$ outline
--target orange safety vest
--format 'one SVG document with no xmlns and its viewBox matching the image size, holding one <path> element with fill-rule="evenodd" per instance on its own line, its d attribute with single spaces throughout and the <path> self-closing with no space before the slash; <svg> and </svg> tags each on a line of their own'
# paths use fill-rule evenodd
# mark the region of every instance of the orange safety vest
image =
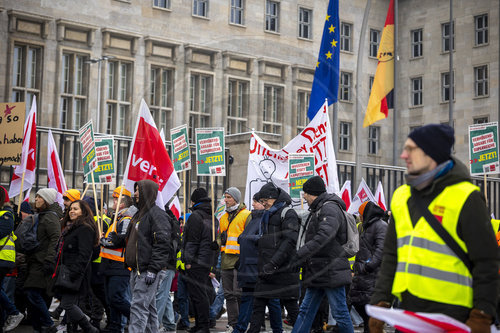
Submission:
<svg viewBox="0 0 500 333">
<path fill-rule="evenodd" d="M 221 246 L 221 252 L 225 252 L 227 254 L 240 254 L 240 246 L 238 242 L 238 237 L 243 231 L 245 227 L 245 223 L 247 219 L 251 212 L 246 209 L 241 209 L 234 218 L 230 224 L 228 218 L 229 214 L 227 213 L 223 215 L 220 221 L 220 231 L 223 232 L 227 229 L 227 239 L 226 244 Z"/>
<path fill-rule="evenodd" d="M 124 254 L 125 248 L 118 248 L 112 249 L 101 246 L 101 248 L 100 257 L 116 261 L 123 262 L 124 262 Z M 130 217 L 126 216 L 123 217 L 114 222 L 110 228 L 109 227 L 105 236 L 107 238 L 110 232 L 112 231 L 116 232 L 116 228 L 119 223 L 126 219 L 131 219 Z"/>
</svg>

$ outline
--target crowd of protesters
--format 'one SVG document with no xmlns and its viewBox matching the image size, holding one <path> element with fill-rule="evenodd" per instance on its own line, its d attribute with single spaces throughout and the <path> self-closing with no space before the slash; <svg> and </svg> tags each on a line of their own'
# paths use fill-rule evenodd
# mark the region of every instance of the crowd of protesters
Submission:
<svg viewBox="0 0 500 333">
<path fill-rule="evenodd" d="M 7 189 L 0 187 L 0 332 L 13 331 L 22 322 L 33 327 L 33 332 L 101 332 L 110 333 L 133 332 L 171 332 L 186 330 L 192 333 L 209 333 L 223 313 L 227 311 L 226 333 L 260 332 L 265 326 L 266 310 L 272 332 L 279 333 L 289 330 L 299 333 L 320 332 L 332 328 L 340 332 L 355 332 L 351 314 L 354 308 L 361 317 L 364 332 L 383 332 L 385 322 L 368 316 L 366 304 L 382 307 L 397 307 L 413 311 L 442 313 L 467 324 L 473 332 L 488 332 L 496 317 L 498 270 L 496 243 L 482 195 L 471 183 L 464 166 L 450 155 L 454 131 L 446 125 L 428 125 L 411 132 L 401 155 L 408 167 L 407 182 L 394 193 L 390 214 L 373 202 L 364 202 L 358 209 L 359 250 L 354 258 L 348 258 L 343 247 L 349 237 L 345 203 L 337 195 L 328 193 L 322 177 L 312 176 L 303 185 L 303 198 L 308 206 L 308 217 L 302 219 L 287 192 L 268 182 L 253 196 L 252 207 L 246 207 L 237 187 L 224 190 L 225 212 L 218 221 L 213 214 L 212 199 L 204 188 L 195 188 L 190 197 L 190 211 L 178 220 L 166 204 L 162 209 L 156 205 L 158 184 L 150 180 L 135 182 L 133 193 L 121 186 L 114 190 L 111 210 L 92 197 L 82 197 L 77 189 L 69 189 L 63 196 L 64 209 L 57 201 L 57 192 L 49 187 L 36 191 L 34 206 L 25 201 L 18 207 L 9 199 Z M 30 222 L 37 241 L 35 250 L 21 249 L 19 226 Z M 430 221 L 433 215 L 465 252 L 465 260 L 440 234 Z"/>
</svg>

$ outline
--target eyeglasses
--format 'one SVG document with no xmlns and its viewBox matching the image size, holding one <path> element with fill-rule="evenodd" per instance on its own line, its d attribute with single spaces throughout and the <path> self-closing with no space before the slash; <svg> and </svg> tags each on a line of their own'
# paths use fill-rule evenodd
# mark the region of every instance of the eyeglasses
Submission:
<svg viewBox="0 0 500 333">
<path fill-rule="evenodd" d="M 405 151 L 409 154 L 410 154 L 414 151 L 420 147 L 417 146 L 404 146 L 403 149 L 403 151 Z"/>
<path fill-rule="evenodd" d="M 259 199 L 259 203 L 263 205 L 268 202 L 269 199 Z"/>
</svg>

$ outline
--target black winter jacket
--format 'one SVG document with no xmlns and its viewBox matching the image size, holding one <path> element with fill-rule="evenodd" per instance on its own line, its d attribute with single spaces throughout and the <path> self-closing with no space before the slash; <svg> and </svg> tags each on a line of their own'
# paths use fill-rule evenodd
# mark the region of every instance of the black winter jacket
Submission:
<svg viewBox="0 0 500 333">
<path fill-rule="evenodd" d="M 497 302 L 498 260 L 498 248 L 490 221 L 490 217 L 482 192 L 474 191 L 468 198 L 462 208 L 457 225 L 457 233 L 467 246 L 468 255 L 473 265 L 472 275 L 473 281 L 473 307 L 483 311 L 495 318 Z M 381 301 L 391 302 L 394 298 L 391 294 L 392 286 L 397 264 L 397 238 L 394 218 L 390 218 L 384 245 L 383 260 L 373 296 L 370 301 L 371 304 L 376 304 Z M 421 299 L 405 291 L 402 295 L 401 308 L 416 312 L 422 312 L 443 313 L 463 322 L 467 320 L 470 310 L 468 308 Z M 464 181 L 471 181 L 468 169 L 464 164 L 453 157 L 453 168 L 443 175 L 433 180 L 431 184 L 418 192 L 422 198 L 424 206 L 428 206 L 430 202 L 448 186 Z M 412 196 L 408 202 L 408 206 L 412 223 L 415 224 L 421 216 L 416 207 L 416 199 Z M 413 187 L 411 191 L 416 191 Z"/>
<path fill-rule="evenodd" d="M 359 304 L 368 304 L 374 289 L 377 276 L 382 260 L 383 245 L 387 228 L 387 223 L 383 220 L 384 212 L 381 208 L 372 202 L 368 202 L 363 212 L 363 219 L 359 243 L 360 249 L 356 256 L 354 267 L 354 274 L 350 292 L 351 302 Z"/>
<path fill-rule="evenodd" d="M 153 273 L 157 273 L 166 267 L 169 259 L 169 249 L 171 229 L 167 214 L 159 207 L 155 203 L 158 192 L 158 185 L 150 180 L 141 180 L 135 184 L 139 192 L 138 212 L 133 217 L 129 225 L 126 238 L 127 242 L 125 253 L 125 262 L 128 267 L 139 272 L 139 273 L 148 271 Z"/>
<path fill-rule="evenodd" d="M 246 225 L 244 230 L 238 238 L 238 242 L 240 245 L 240 252 L 237 278 L 239 288 L 254 288 L 258 275 L 258 248 L 257 243 L 260 237 L 259 232 L 260 220 L 265 210 L 253 210 L 251 213 L 251 221 Z"/>
<path fill-rule="evenodd" d="M 191 206 L 192 213 L 187 220 L 183 231 L 181 251 L 182 259 L 185 265 L 191 264 L 191 269 L 203 268 L 208 269 L 216 266 L 216 260 L 219 251 L 214 250 L 211 248 L 212 240 L 212 229 L 211 202 L 210 198 L 204 198 L 192 207 Z M 215 228 L 218 229 L 218 222 L 215 218 Z"/>
<path fill-rule="evenodd" d="M 310 206 L 310 217 L 308 221 L 304 245 L 298 250 L 297 255 L 300 262 L 305 262 L 303 266 L 303 283 L 304 287 L 333 288 L 343 286 L 351 283 L 351 273 L 349 263 L 342 246 L 347 240 L 347 225 L 343 214 L 339 205 L 345 210 L 345 205 L 341 199 L 335 194 L 330 194 L 325 192 L 319 195 Z"/>
<path fill-rule="evenodd" d="M 289 209 L 283 219 L 281 217 L 282 210 L 291 203 L 290 195 L 278 188 L 279 195 L 273 206 L 284 205 L 270 215 L 267 227 L 263 226 L 264 233 L 258 242 L 258 264 L 259 276 L 255 289 L 255 296 L 267 298 L 280 298 L 289 299 L 298 298 L 299 290 L 298 284 L 299 280 L 299 274 L 297 269 L 292 269 L 290 263 L 296 252 L 295 248 L 297 240 L 299 227 L 299 219 L 297 214 L 293 209 Z M 265 274 L 263 267 L 269 263 L 276 268 L 272 274 Z M 260 224 L 264 224 L 262 219 Z"/>
</svg>

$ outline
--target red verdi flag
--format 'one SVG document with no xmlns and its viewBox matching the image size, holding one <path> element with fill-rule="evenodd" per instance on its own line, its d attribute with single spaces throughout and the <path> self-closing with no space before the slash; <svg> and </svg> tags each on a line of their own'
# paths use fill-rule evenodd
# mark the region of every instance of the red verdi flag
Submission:
<svg viewBox="0 0 500 333">
<path fill-rule="evenodd" d="M 394 55 L 394 0 L 391 0 L 390 3 L 377 55 L 378 60 L 378 64 L 363 124 L 363 128 L 369 126 L 379 120 L 387 118 L 389 109 L 393 108 L 394 73 Z"/>
<path fill-rule="evenodd" d="M 157 199 L 157 203 L 160 207 L 164 206 L 180 187 L 180 181 L 175 171 L 166 148 L 147 105 L 142 99 L 135 131 L 124 176 L 124 184 L 127 189 L 132 192 L 135 182 L 145 179 L 149 179 L 155 181 L 159 186 L 159 195 Z"/>
<path fill-rule="evenodd" d="M 59 157 L 51 129 L 48 133 L 48 144 L 47 161 L 47 165 L 48 187 L 54 189 L 58 192 L 57 195 L 56 200 L 63 208 L 63 195 L 67 190 L 64 176 Z"/>
</svg>

